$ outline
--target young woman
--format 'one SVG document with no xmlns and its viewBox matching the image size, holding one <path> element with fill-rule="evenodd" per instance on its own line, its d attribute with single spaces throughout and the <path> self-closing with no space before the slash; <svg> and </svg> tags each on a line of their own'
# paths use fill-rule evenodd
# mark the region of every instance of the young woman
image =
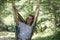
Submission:
<svg viewBox="0 0 60 40">
<path fill-rule="evenodd" d="M 26 22 L 19 22 L 19 26 L 17 27 L 20 27 L 18 38 L 21 38 L 23 40 L 28 40 L 30 37 L 33 25 L 32 27 L 33 18 L 34 19 L 32 15 L 29 15 L 26 20 Z"/>
<path fill-rule="evenodd" d="M 15 5 L 13 5 L 13 9 L 14 13 L 13 12 L 14 18 L 14 20 L 19 29 L 18 38 L 18 40 L 29 40 L 29 39 L 31 36 L 32 29 L 35 24 L 36 20 L 37 17 L 33 18 L 35 17 L 30 14 L 27 18 L 25 22 L 20 14 L 19 16 L 19 14 L 17 10 L 16 11 Z M 36 9 L 36 11 L 37 11 L 37 10 Z M 35 19 L 35 20 L 34 21 L 34 19 Z"/>
</svg>

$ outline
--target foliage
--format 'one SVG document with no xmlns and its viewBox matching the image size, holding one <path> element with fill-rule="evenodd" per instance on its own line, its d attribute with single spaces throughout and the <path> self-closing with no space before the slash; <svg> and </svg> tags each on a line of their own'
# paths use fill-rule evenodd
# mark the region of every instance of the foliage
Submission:
<svg viewBox="0 0 60 40">
<path fill-rule="evenodd" d="M 59 37 L 56 37 L 57 36 L 59 35 L 59 32 L 56 31 L 57 28 L 59 28 L 60 29 L 60 24 L 59 23 L 60 23 L 60 0 L 40 0 L 39 8 L 40 10 L 39 10 L 39 15 L 37 20 L 36 29 L 35 29 L 35 33 L 41 33 L 42 32 L 42 33 L 45 33 L 46 30 L 50 29 L 49 32 L 53 32 L 53 33 L 57 32 L 58 34 L 55 34 L 55 36 L 54 36 L 52 34 L 53 38 L 51 38 L 51 36 L 43 38 L 43 39 L 41 38 L 41 40 L 52 40 L 53 39 L 53 40 L 57 40 L 58 39 L 59 40 L 60 35 Z M 15 30 L 15 27 L 14 27 L 14 22 L 12 18 L 13 18 L 12 12 L 13 13 L 12 9 L 11 0 L 9 0 L 7 1 L 7 0 L 0 0 L 0 27 L 1 25 L 5 25 L 4 27 L 6 27 L 6 28 L 8 31 L 14 31 Z M 34 15 L 34 10 L 33 10 L 35 6 L 37 5 L 37 0 L 13 0 L 15 2 L 15 5 L 19 13 L 23 16 L 24 19 L 26 19 L 29 14 L 31 14 Z M 10 23 L 11 25 L 7 25 L 4 23 L 5 20 L 4 19 L 11 15 L 11 19 L 12 19 L 11 23 Z M 46 27 L 42 28 L 43 25 L 45 25 Z M 44 31 L 40 31 L 45 28 L 45 30 Z M 37 38 L 36 40 L 38 40 Z M 48 33 L 48 31 L 47 32 Z M 40 38 L 40 37 L 39 37 Z M 55 37 L 55 38 L 54 38 Z M 46 38 L 46 39 L 45 38 Z M 50 39 L 51 38 L 51 39 Z M 56 39 L 55 39 L 56 38 Z"/>
</svg>

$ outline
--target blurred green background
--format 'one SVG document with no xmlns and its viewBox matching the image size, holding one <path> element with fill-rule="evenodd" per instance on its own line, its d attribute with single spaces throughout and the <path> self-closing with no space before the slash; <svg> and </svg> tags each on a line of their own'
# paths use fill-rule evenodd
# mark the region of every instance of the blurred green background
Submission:
<svg viewBox="0 0 60 40">
<path fill-rule="evenodd" d="M 40 0 L 39 7 L 40 10 L 39 10 L 39 16 L 38 16 L 37 23 L 35 28 L 35 31 L 33 37 L 32 37 L 32 40 L 60 40 L 60 0 Z M 12 4 L 11 4 L 11 0 L 0 0 L 0 40 L 4 39 L 3 40 L 6 39 L 6 40 L 14 40 L 15 37 L 15 23 L 14 23 L 14 19 L 13 19 L 13 10 L 12 10 Z M 26 17 L 30 14 L 34 15 L 34 9 L 37 4 L 37 0 L 14 0 L 16 7 L 18 11 L 23 16 L 24 20 L 26 20 Z M 2 38 L 2 39 L 1 38 Z"/>
</svg>

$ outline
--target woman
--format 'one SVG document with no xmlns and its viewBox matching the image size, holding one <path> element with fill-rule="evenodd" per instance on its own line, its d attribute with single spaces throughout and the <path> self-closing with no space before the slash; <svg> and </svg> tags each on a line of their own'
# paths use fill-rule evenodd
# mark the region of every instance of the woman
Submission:
<svg viewBox="0 0 60 40">
<path fill-rule="evenodd" d="M 31 36 L 32 29 L 35 24 L 36 20 L 37 17 L 33 18 L 35 17 L 30 14 L 27 18 L 25 22 L 20 14 L 19 16 L 19 14 L 16 9 L 15 6 L 16 5 L 13 5 L 13 9 L 14 13 L 13 14 L 14 16 L 14 20 L 19 29 L 18 38 L 18 40 L 29 40 L 29 39 Z M 37 10 L 36 9 L 36 11 L 37 11 Z M 19 19 L 20 19 L 20 20 L 19 21 Z M 35 20 L 34 21 L 34 19 L 35 19 Z"/>
<path fill-rule="evenodd" d="M 18 27 L 20 28 L 18 38 L 20 38 L 23 40 L 28 40 L 29 39 L 31 34 L 32 28 L 33 27 L 32 24 L 34 17 L 31 15 L 29 15 L 26 20 L 26 22 L 19 22 L 19 26 Z M 21 39 L 19 39 L 19 40 L 20 40 Z"/>
</svg>

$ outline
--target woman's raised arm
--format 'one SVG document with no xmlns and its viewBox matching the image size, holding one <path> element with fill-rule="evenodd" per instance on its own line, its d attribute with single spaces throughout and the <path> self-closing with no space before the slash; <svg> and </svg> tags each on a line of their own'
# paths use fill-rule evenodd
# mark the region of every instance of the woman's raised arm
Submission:
<svg viewBox="0 0 60 40">
<path fill-rule="evenodd" d="M 32 25 L 33 27 L 36 23 L 38 16 L 39 10 L 39 6 L 36 6 L 35 11 L 34 20 Z"/>
<path fill-rule="evenodd" d="M 14 13 L 13 12 L 14 18 L 14 19 L 17 25 L 19 22 L 19 21 L 24 22 L 24 21 L 23 17 L 19 14 L 14 4 L 12 4 L 13 9 Z"/>
<path fill-rule="evenodd" d="M 17 23 L 15 24 L 19 24 L 19 23 L 18 14 L 17 16 L 18 11 L 16 9 L 14 4 L 12 4 L 13 11 L 14 21 Z"/>
</svg>

